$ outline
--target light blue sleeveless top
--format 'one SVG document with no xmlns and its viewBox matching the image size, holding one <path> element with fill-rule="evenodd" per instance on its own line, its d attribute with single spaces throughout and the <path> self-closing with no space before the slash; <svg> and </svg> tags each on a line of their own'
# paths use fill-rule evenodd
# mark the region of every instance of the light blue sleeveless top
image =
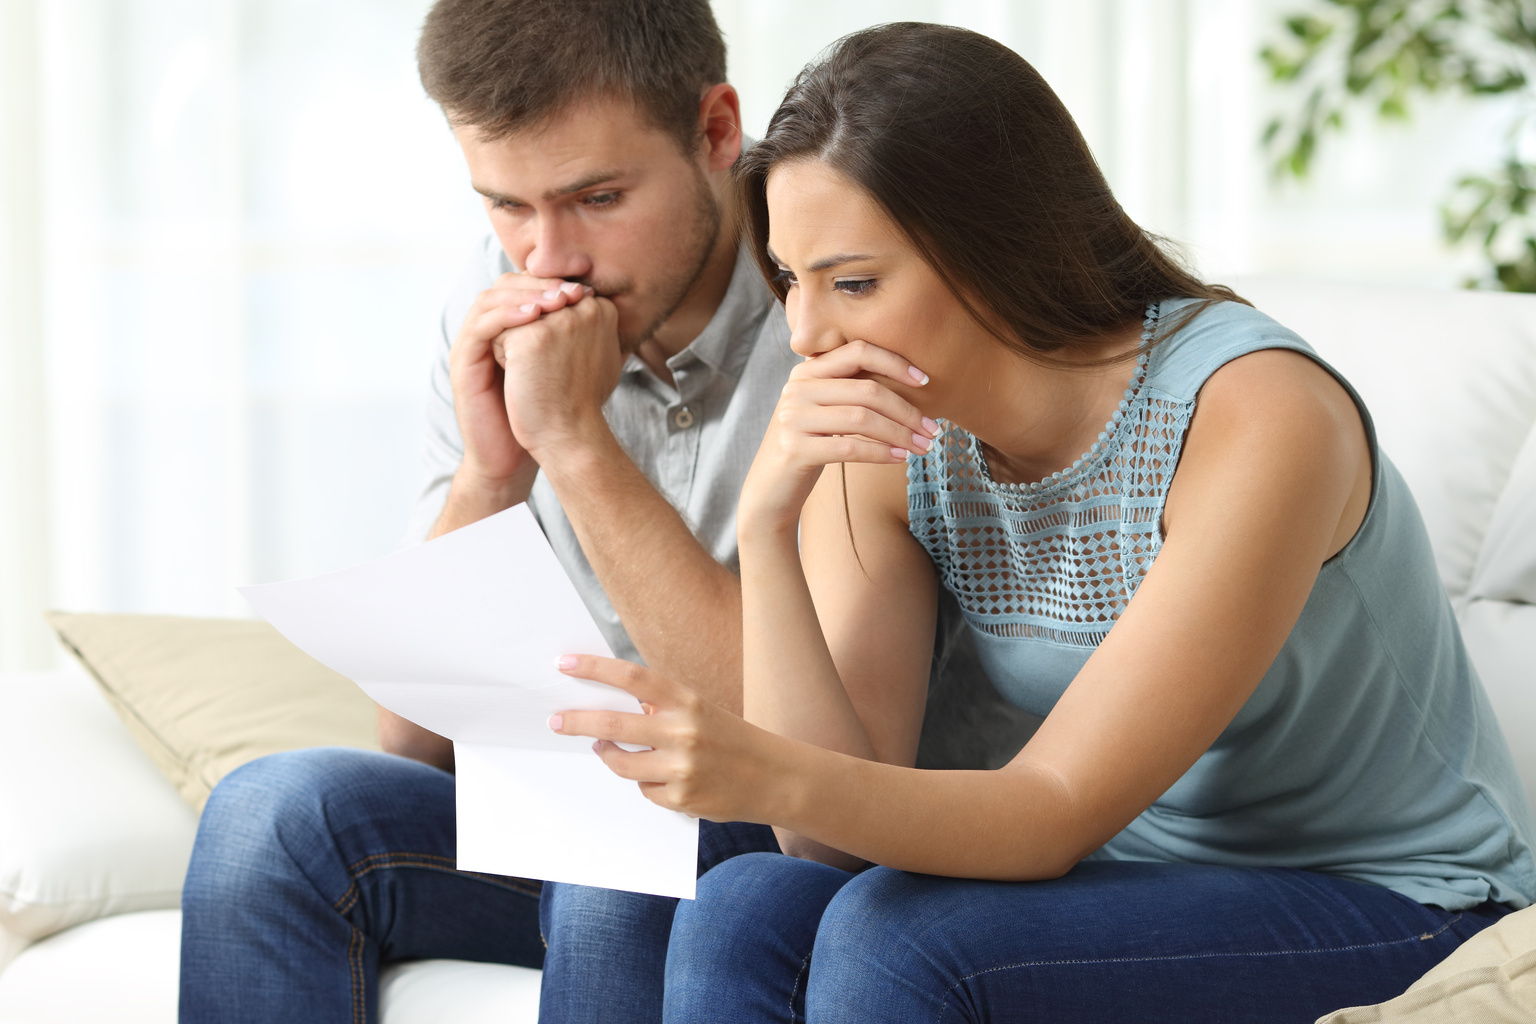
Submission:
<svg viewBox="0 0 1536 1024">
<path fill-rule="evenodd" d="M 1323 565 L 1299 621 L 1253 695 L 1208 751 L 1158 800 L 1092 858 L 1306 868 L 1378 883 L 1420 902 L 1457 910 L 1491 900 L 1522 908 L 1536 899 L 1536 825 L 1496 720 L 1466 653 L 1417 508 L 1404 480 L 1379 449 L 1369 415 L 1351 388 L 1365 423 L 1375 461 L 1372 497 L 1359 531 L 1340 553 Z M 1225 301 L 1211 305 L 1144 354 L 1119 410 L 1091 451 L 1069 468 L 1039 483 L 1014 485 L 992 481 L 975 437 L 946 422 L 932 452 L 908 462 L 910 530 L 932 556 L 944 586 L 957 596 L 990 679 L 1004 696 L 1027 712 L 1046 716 L 1123 611 L 1161 549 L 1160 519 L 1199 390 L 1217 368 L 1246 353 L 1279 347 L 1318 357 L 1299 337 L 1247 305 Z M 1178 299 L 1149 310 L 1146 338 L 1158 336 L 1195 309 L 1195 300 Z"/>
</svg>

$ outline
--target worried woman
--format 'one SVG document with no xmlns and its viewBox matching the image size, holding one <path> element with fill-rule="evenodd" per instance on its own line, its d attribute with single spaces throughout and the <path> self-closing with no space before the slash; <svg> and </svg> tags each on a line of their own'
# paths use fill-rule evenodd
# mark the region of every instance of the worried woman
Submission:
<svg viewBox="0 0 1536 1024">
<path fill-rule="evenodd" d="M 1197 280 L 1123 213 L 1064 106 L 1026 62 L 1000 44 L 965 30 L 901 23 L 851 35 L 801 74 L 738 173 L 753 247 L 785 305 L 800 356 L 743 491 L 738 518 L 745 616 L 744 719 L 641 667 L 577 655 L 562 661 L 567 672 L 625 687 L 650 706 L 648 715 L 563 714 L 561 732 L 596 736 L 599 756 L 658 803 L 713 821 L 770 823 L 785 854 L 740 855 L 710 870 L 671 924 L 662 1011 L 672 1021 L 1308 1021 L 1330 1009 L 1392 997 L 1473 933 L 1536 897 L 1533 825 L 1506 749 L 1464 650 L 1411 494 L 1383 453 L 1359 397 L 1296 336 L 1226 290 Z M 994 686 L 1045 723 L 1000 771 L 915 770 L 939 587 L 956 595 Z M 606 965 L 593 964 L 597 1000 Z"/>
</svg>

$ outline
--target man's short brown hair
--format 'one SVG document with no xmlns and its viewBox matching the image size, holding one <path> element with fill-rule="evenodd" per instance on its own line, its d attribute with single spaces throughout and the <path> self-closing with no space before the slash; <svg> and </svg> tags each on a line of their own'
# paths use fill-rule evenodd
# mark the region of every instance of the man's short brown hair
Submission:
<svg viewBox="0 0 1536 1024">
<path fill-rule="evenodd" d="M 486 139 L 498 139 L 541 123 L 575 101 L 604 93 L 628 96 L 657 127 L 672 134 L 687 152 L 698 140 L 698 104 L 704 90 L 725 80 L 725 45 L 707 0 L 437 0 L 426 17 L 417 50 L 419 73 L 427 94 L 443 108 L 455 126 L 471 125 Z"/>
</svg>

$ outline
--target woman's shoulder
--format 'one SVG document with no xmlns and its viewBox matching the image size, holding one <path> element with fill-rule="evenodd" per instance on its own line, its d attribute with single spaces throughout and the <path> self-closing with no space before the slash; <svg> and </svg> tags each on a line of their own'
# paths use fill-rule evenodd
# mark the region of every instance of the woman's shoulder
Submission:
<svg viewBox="0 0 1536 1024">
<path fill-rule="evenodd" d="M 1157 312 L 1156 341 L 1150 357 L 1146 385 L 1172 398 L 1192 402 L 1213 375 L 1233 361 L 1258 352 L 1277 349 L 1297 352 L 1316 362 L 1316 353 L 1300 336 L 1253 306 L 1238 301 L 1177 298 L 1160 302 Z"/>
</svg>

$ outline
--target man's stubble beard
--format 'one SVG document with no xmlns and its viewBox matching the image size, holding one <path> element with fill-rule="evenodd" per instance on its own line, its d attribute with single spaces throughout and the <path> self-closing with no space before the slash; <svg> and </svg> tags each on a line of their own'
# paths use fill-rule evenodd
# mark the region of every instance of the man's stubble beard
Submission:
<svg viewBox="0 0 1536 1024">
<path fill-rule="evenodd" d="M 723 218 L 721 206 L 702 171 L 694 166 L 694 215 L 688 227 L 688 239 L 683 248 L 686 260 L 679 271 L 660 280 L 656 290 L 661 299 L 659 312 L 640 330 L 619 336 L 621 350 L 627 355 L 633 353 L 653 337 L 663 324 L 673 316 L 686 299 L 707 266 L 719 240 Z M 608 297 L 630 293 L 634 284 L 633 280 L 610 282 L 588 281 L 598 295 Z"/>
</svg>

